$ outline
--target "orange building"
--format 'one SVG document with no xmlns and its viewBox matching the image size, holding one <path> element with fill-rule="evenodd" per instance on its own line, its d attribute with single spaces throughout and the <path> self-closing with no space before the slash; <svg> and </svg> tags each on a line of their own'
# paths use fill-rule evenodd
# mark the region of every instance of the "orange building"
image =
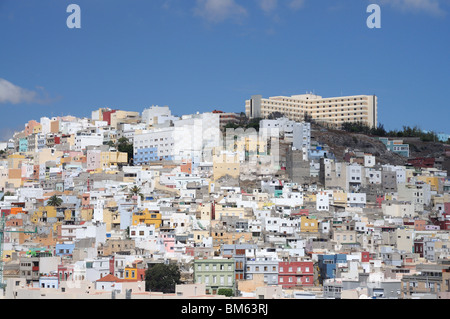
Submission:
<svg viewBox="0 0 450 319">
<path fill-rule="evenodd" d="M 192 162 L 190 161 L 186 161 L 188 162 L 185 162 L 180 165 L 180 169 L 182 173 L 191 174 L 192 172 Z"/>
<path fill-rule="evenodd" d="M 132 266 L 126 266 L 124 269 L 124 280 L 131 281 L 145 281 L 145 275 L 146 269 L 142 267 L 142 261 L 136 261 L 138 262 L 133 262 Z"/>
</svg>

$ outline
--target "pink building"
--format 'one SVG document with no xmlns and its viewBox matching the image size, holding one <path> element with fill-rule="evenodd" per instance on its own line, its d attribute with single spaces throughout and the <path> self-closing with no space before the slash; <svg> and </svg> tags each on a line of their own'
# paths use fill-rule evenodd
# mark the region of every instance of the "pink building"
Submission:
<svg viewBox="0 0 450 319">
<path fill-rule="evenodd" d="M 165 251 L 168 253 L 173 253 L 174 251 L 175 243 L 175 239 L 174 235 L 170 234 L 162 234 L 161 236 L 163 240 Z"/>
<path fill-rule="evenodd" d="M 39 125 L 40 125 L 40 123 L 34 120 L 30 120 L 25 126 L 24 132 L 26 136 L 31 135 L 33 132 L 35 127 Z"/>
<path fill-rule="evenodd" d="M 87 153 L 87 165 L 86 167 L 88 171 L 91 170 L 95 170 L 101 167 L 101 151 L 99 150 L 88 150 Z"/>
</svg>

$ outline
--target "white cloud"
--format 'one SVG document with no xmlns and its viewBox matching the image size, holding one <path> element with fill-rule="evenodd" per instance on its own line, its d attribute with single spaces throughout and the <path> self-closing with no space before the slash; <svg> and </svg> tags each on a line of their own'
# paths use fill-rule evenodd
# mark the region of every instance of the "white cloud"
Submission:
<svg viewBox="0 0 450 319">
<path fill-rule="evenodd" d="M 305 2 L 305 0 L 290 0 L 289 4 L 288 4 L 290 8 L 294 10 L 298 10 L 302 8 L 304 6 Z"/>
<path fill-rule="evenodd" d="M 22 88 L 4 79 L 0 78 L 0 104 L 4 103 L 4 104 L 8 103 L 12 104 L 29 103 L 36 103 L 40 104 L 48 102 L 48 98 L 42 98 L 39 93 L 39 92 Z M 43 92 L 43 87 L 37 87 L 39 90 Z"/>
<path fill-rule="evenodd" d="M 276 9 L 277 5 L 278 5 L 277 0 L 258 0 L 260 6 L 262 10 L 266 12 L 267 13 L 271 12 Z"/>
<path fill-rule="evenodd" d="M 379 3 L 383 5 L 389 5 L 395 8 L 405 12 L 425 12 L 429 14 L 440 16 L 447 14 L 444 9 L 442 9 L 441 5 L 440 0 L 379 0 Z"/>
<path fill-rule="evenodd" d="M 195 14 L 211 22 L 217 23 L 222 22 L 228 19 L 238 20 L 247 15 L 247 10 L 243 7 L 235 2 L 235 0 L 197 0 L 197 4 L 194 10 Z"/>
</svg>

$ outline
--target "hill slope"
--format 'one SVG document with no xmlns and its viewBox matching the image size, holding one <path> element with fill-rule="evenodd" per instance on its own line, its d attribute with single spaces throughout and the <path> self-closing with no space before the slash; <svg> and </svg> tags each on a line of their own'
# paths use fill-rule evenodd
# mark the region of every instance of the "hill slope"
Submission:
<svg viewBox="0 0 450 319">
<path fill-rule="evenodd" d="M 375 137 L 368 136 L 363 134 L 351 133 L 345 131 L 321 127 L 316 125 L 312 125 L 311 139 L 320 143 L 328 145 L 330 149 L 335 155 L 337 159 L 342 160 L 347 149 L 355 151 L 359 151 L 373 154 L 381 164 L 403 165 L 407 162 L 407 158 L 388 151 L 384 144 Z M 410 157 L 436 157 L 443 156 L 445 152 L 445 144 L 433 142 L 423 142 L 416 138 L 401 138 L 405 143 L 410 144 Z"/>
</svg>

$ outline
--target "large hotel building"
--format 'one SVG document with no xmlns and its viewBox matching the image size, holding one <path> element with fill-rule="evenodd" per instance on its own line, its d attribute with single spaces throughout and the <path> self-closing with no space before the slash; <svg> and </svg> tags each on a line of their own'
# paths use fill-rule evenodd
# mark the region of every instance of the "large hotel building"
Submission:
<svg viewBox="0 0 450 319">
<path fill-rule="evenodd" d="M 377 127 L 377 97 L 374 95 L 362 95 L 325 98 L 312 94 L 302 94 L 304 95 L 282 96 L 277 96 L 263 99 L 261 95 L 253 95 L 251 99 L 246 101 L 246 115 L 250 118 L 267 118 L 271 113 L 278 112 L 293 121 L 303 121 L 306 115 L 317 122 L 327 123 L 332 126 L 339 127 L 346 122 L 362 122 L 371 127 Z"/>
</svg>

